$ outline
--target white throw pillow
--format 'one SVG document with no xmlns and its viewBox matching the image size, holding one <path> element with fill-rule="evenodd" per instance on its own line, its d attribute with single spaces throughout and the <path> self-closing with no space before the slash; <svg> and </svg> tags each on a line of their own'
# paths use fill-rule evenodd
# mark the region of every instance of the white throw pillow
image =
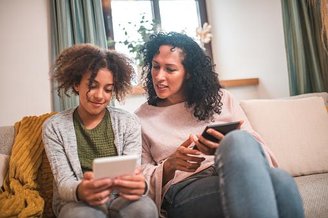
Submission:
<svg viewBox="0 0 328 218">
<path fill-rule="evenodd" d="M 0 187 L 2 187 L 4 179 L 4 177 L 8 169 L 8 165 L 9 157 L 8 155 L 0 154 Z"/>
<path fill-rule="evenodd" d="M 245 100 L 240 103 L 253 128 L 261 135 L 269 148 L 273 151 L 277 158 L 279 166 L 294 176 L 307 175 L 315 173 L 328 172 L 328 114 L 325 107 L 323 99 L 319 97 L 309 97 L 298 99 L 281 99 L 259 100 Z"/>
</svg>

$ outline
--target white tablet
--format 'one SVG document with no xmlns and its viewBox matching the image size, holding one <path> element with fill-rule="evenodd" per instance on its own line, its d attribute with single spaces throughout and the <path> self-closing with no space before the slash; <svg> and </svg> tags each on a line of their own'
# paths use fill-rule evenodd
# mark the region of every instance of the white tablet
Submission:
<svg viewBox="0 0 328 218">
<path fill-rule="evenodd" d="M 97 158 L 93 160 L 93 171 L 95 178 L 96 179 L 109 177 L 110 178 L 114 178 L 118 176 L 127 175 L 132 175 L 137 165 L 138 156 L 136 155 L 122 155 L 124 156 L 105 157 L 101 158 Z"/>
</svg>

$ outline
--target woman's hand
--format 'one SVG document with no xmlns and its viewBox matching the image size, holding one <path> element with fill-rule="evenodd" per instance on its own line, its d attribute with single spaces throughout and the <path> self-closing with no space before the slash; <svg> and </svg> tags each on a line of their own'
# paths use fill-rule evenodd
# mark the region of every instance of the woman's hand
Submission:
<svg viewBox="0 0 328 218">
<path fill-rule="evenodd" d="M 214 142 L 205 138 L 201 135 L 197 135 L 198 139 L 199 140 L 195 140 L 195 143 L 198 150 L 207 155 L 213 155 L 218 147 L 219 147 L 219 143 L 224 137 L 225 136 L 221 133 L 215 130 L 216 129 L 208 128 L 206 132 L 210 135 L 211 135 L 217 139 L 218 139 L 219 142 Z M 244 121 L 240 121 L 238 129 L 240 129 L 240 127 Z"/>
<path fill-rule="evenodd" d="M 128 200 L 133 201 L 140 199 L 141 197 L 145 192 L 146 185 L 144 176 L 143 175 L 140 169 L 136 169 L 134 173 L 134 175 L 121 176 L 114 179 L 113 184 L 113 188 L 118 191 L 120 196 Z"/>
<path fill-rule="evenodd" d="M 200 151 L 193 149 L 189 147 L 194 141 L 194 139 L 191 135 L 186 141 L 182 143 L 172 155 L 170 155 L 164 163 L 163 182 L 165 184 L 171 179 L 172 179 L 176 170 L 179 170 L 187 172 L 195 172 L 200 166 L 202 161 L 206 160 L 205 159 L 204 157 L 198 157 L 201 153 Z"/>
<path fill-rule="evenodd" d="M 205 138 L 201 135 L 197 135 L 198 139 L 199 140 L 195 140 L 195 145 L 199 151 L 200 151 L 204 154 L 209 155 L 213 155 L 218 147 L 219 146 L 219 142 L 214 142 Z M 211 128 L 209 128 L 206 132 L 210 135 L 211 135 L 220 141 L 223 139 L 224 135 L 217 131 Z"/>
<path fill-rule="evenodd" d="M 77 193 L 78 199 L 87 203 L 90 205 L 94 206 L 101 205 L 105 203 L 109 200 L 109 196 L 111 193 L 112 184 L 112 180 L 109 178 L 98 179 L 94 179 L 94 175 L 93 172 L 85 172 L 83 176 L 82 182 L 78 185 L 77 189 Z"/>
</svg>

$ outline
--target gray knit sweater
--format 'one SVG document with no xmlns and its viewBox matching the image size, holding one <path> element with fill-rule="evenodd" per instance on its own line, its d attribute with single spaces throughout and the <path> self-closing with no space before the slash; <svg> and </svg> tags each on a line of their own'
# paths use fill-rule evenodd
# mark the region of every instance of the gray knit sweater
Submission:
<svg viewBox="0 0 328 218">
<path fill-rule="evenodd" d="M 72 201 L 77 201 L 76 190 L 78 185 L 83 177 L 82 171 L 78 156 L 76 138 L 73 121 L 73 113 L 76 108 L 74 108 L 59 113 L 49 118 L 43 125 L 43 130 L 42 135 L 46 153 L 54 176 L 53 197 L 53 208 L 56 215 L 58 215 L 61 208 L 65 203 Z M 141 152 L 141 131 L 140 124 L 136 116 L 120 109 L 111 107 L 108 107 L 114 133 L 114 143 L 117 149 L 118 155 L 136 154 L 139 155 L 139 162 L 140 164 Z"/>
</svg>

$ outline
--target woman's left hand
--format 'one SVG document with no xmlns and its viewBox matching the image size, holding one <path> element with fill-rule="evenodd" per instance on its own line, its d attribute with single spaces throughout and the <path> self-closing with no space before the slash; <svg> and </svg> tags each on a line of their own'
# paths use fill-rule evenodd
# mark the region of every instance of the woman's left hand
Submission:
<svg viewBox="0 0 328 218">
<path fill-rule="evenodd" d="M 120 196 L 128 200 L 133 201 L 140 199 L 141 197 L 145 192 L 146 185 L 145 180 L 145 178 L 142 173 L 140 169 L 136 169 L 134 173 L 134 175 L 121 176 L 114 179 L 113 184 L 113 189 L 118 190 Z"/>
<path fill-rule="evenodd" d="M 217 139 L 218 139 L 218 142 L 214 142 L 210 140 L 206 139 L 201 135 L 197 135 L 198 139 L 194 140 L 198 150 L 207 155 L 213 155 L 218 147 L 220 142 L 224 137 L 225 136 L 221 133 L 215 130 L 215 129 L 210 128 L 206 130 L 208 134 L 211 135 Z M 240 129 L 241 125 L 245 122 L 242 120 L 241 120 L 237 129 Z"/>
<path fill-rule="evenodd" d="M 197 135 L 198 139 L 199 140 L 194 140 L 195 146 L 197 146 L 197 149 L 203 153 L 207 155 L 213 155 L 218 147 L 219 146 L 219 142 L 214 142 L 204 138 L 202 135 Z M 219 132 L 211 128 L 207 130 L 207 133 L 218 139 L 220 141 L 223 139 L 224 135 Z"/>
</svg>

